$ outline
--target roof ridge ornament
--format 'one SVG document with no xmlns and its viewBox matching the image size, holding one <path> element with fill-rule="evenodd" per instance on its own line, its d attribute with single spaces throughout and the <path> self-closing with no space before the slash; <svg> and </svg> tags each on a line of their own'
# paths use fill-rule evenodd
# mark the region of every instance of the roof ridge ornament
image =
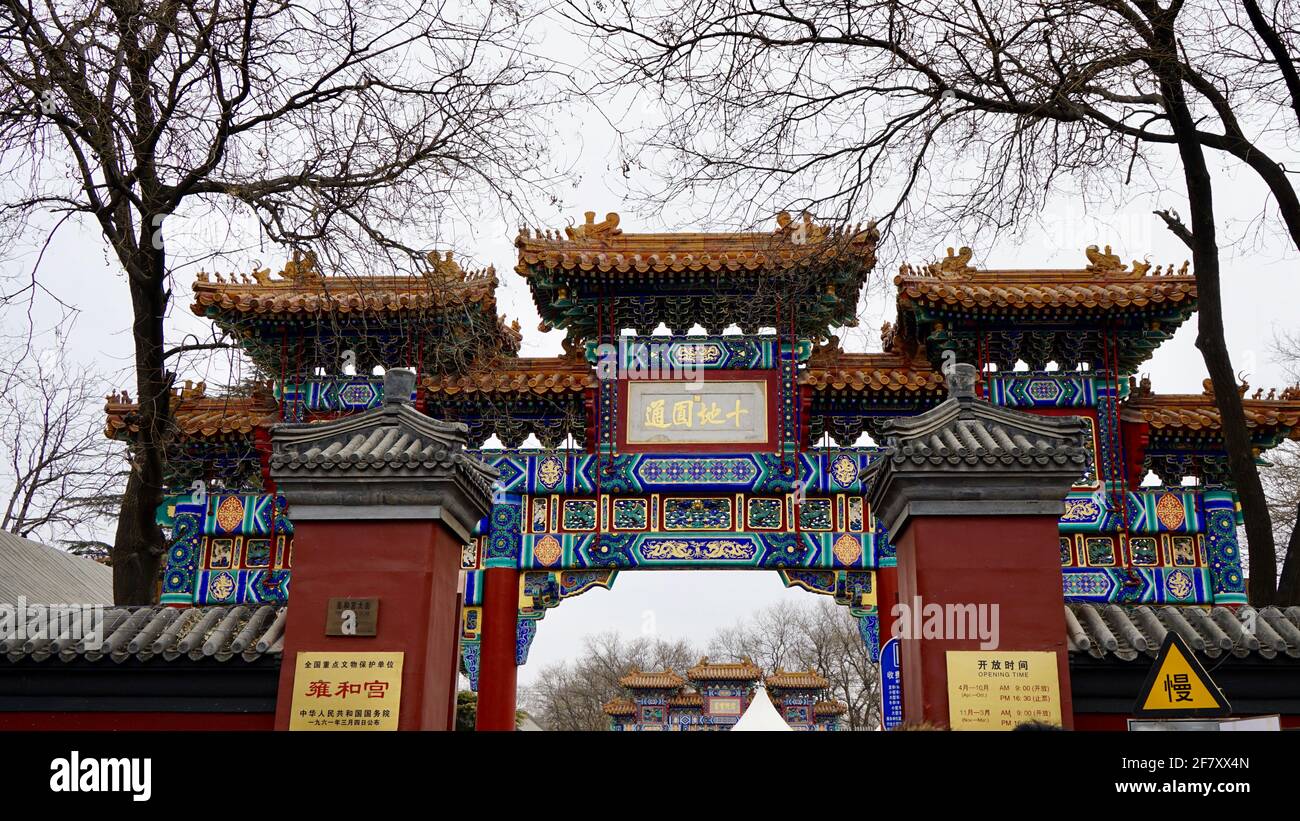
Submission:
<svg viewBox="0 0 1300 821">
<path fill-rule="evenodd" d="M 968 363 L 957 363 L 944 373 L 949 390 L 949 397 L 961 400 L 974 401 L 976 397 L 976 385 L 978 373 L 975 367 Z"/>
<path fill-rule="evenodd" d="M 944 278 L 955 277 L 975 271 L 974 267 L 969 264 L 973 256 L 973 250 L 968 246 L 961 246 L 957 253 L 952 246 L 946 249 L 947 255 L 945 259 L 927 266 L 927 272 L 934 276 Z"/>
<path fill-rule="evenodd" d="M 776 219 L 778 227 L 774 233 L 787 239 L 793 244 L 799 245 L 817 243 L 826 238 L 830 230 L 827 226 L 814 224 L 812 215 L 805 211 L 801 212 L 801 222 L 796 225 L 793 217 L 789 212 L 783 210 L 777 214 Z"/>
<path fill-rule="evenodd" d="M 1093 273 L 1108 274 L 1123 273 L 1129 270 L 1128 266 L 1124 264 L 1118 254 L 1113 253 L 1110 245 L 1105 245 L 1102 252 L 1096 244 L 1085 247 L 1085 254 L 1089 261 L 1084 270 Z M 1132 273 L 1136 276 L 1143 276 L 1150 267 L 1150 263 L 1134 260 Z"/>
<path fill-rule="evenodd" d="M 565 226 L 564 231 L 570 241 L 590 240 L 595 241 L 606 241 L 612 237 L 622 235 L 622 230 L 618 227 L 620 220 L 619 214 L 615 212 L 608 212 L 605 219 L 599 223 L 595 222 L 596 211 L 588 211 L 584 213 L 585 223 L 577 226 Z"/>
<path fill-rule="evenodd" d="M 322 282 L 323 276 L 317 265 L 317 258 L 314 252 L 309 251 L 303 252 L 295 248 L 291 259 L 286 262 L 280 274 L 281 280 L 290 283 L 298 285 L 313 284 Z"/>
<path fill-rule="evenodd" d="M 442 252 L 431 250 L 424 256 L 431 266 L 422 273 L 426 279 L 438 279 L 444 281 L 457 281 L 466 278 L 466 274 L 454 257 L 453 251 L 449 250 Z"/>
<path fill-rule="evenodd" d="M 384 371 L 383 387 L 384 391 L 383 402 L 386 407 L 410 404 L 410 396 L 415 389 L 416 375 L 414 371 L 406 368 L 390 368 Z"/>
</svg>

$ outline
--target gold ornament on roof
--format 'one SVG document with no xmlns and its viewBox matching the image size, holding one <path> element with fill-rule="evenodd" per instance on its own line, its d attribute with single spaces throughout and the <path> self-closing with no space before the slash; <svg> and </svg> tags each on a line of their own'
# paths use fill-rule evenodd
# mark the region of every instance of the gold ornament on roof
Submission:
<svg viewBox="0 0 1300 821">
<path fill-rule="evenodd" d="M 1111 246 L 1106 245 L 1104 252 L 1099 250 L 1097 245 L 1090 245 L 1084 250 L 1089 262 L 1085 270 L 1095 273 L 1116 273 L 1125 271 L 1127 266 L 1121 260 L 1117 254 L 1112 253 Z"/>
<path fill-rule="evenodd" d="M 788 211 L 778 213 L 776 219 L 778 227 L 775 233 L 788 239 L 795 244 L 808 244 L 822 241 L 828 233 L 827 227 L 815 224 L 811 215 L 806 212 L 802 213 L 800 223 L 796 224 L 794 219 Z"/>
<path fill-rule="evenodd" d="M 281 279 L 298 285 L 321 282 L 323 277 L 317 266 L 316 254 L 309 252 L 302 252 L 295 250 L 291 259 L 286 262 L 284 268 L 280 273 Z"/>
<path fill-rule="evenodd" d="M 947 254 L 946 258 L 930 266 L 930 272 L 935 275 L 943 277 L 960 275 L 975 270 L 969 263 L 973 257 L 973 250 L 967 246 L 961 246 L 959 251 L 955 252 L 951 246 L 946 249 Z"/>
<path fill-rule="evenodd" d="M 435 250 L 427 253 L 426 258 L 431 267 L 423 273 L 427 278 L 443 280 L 459 280 L 463 275 L 462 269 L 455 259 L 452 251 L 447 251 L 443 253 Z"/>
<path fill-rule="evenodd" d="M 896 331 L 894 325 L 887 321 L 882 324 L 880 332 L 882 350 L 887 352 L 893 350 L 896 339 Z"/>
<path fill-rule="evenodd" d="M 205 398 L 206 394 L 206 381 L 201 381 L 196 385 L 190 380 L 185 380 L 182 386 L 174 388 L 172 392 L 176 398 L 186 400 L 195 400 Z"/>
<path fill-rule="evenodd" d="M 566 226 L 564 230 L 569 240 L 573 241 L 586 240 L 605 240 L 623 233 L 618 227 L 621 218 L 614 212 L 609 212 L 601 223 L 595 223 L 596 212 L 588 211 L 584 213 L 585 223 L 577 226 Z"/>
</svg>

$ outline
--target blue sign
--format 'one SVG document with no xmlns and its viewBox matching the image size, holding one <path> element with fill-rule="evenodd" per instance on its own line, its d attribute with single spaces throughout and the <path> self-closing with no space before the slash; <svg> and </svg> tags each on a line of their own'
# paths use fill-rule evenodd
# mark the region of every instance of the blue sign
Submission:
<svg viewBox="0 0 1300 821">
<path fill-rule="evenodd" d="M 888 640 L 881 649 L 879 666 L 881 701 L 881 725 L 884 730 L 891 730 L 903 723 L 903 700 L 900 647 L 899 639 L 895 637 Z"/>
</svg>

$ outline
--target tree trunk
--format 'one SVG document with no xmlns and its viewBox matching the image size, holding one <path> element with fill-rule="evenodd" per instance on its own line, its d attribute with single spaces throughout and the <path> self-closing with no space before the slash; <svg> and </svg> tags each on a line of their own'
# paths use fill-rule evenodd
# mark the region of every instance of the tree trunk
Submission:
<svg viewBox="0 0 1300 821">
<path fill-rule="evenodd" d="M 1280 606 L 1300 605 L 1300 506 L 1298 506 L 1296 522 L 1293 526 L 1288 542 L 1281 574 L 1276 604 Z"/>
<path fill-rule="evenodd" d="M 165 287 L 163 251 L 152 247 L 151 238 L 146 236 L 135 253 L 140 264 L 127 267 L 133 307 L 133 333 L 138 401 L 136 421 L 140 430 L 131 446 L 131 466 L 111 553 L 114 576 L 114 600 L 117 605 L 144 605 L 157 602 L 162 557 L 166 549 L 162 532 L 156 522 L 156 511 L 162 502 L 166 441 L 169 431 L 171 381 L 164 369 L 163 349 L 164 341 L 163 319 L 168 297 Z"/>
<path fill-rule="evenodd" d="M 1195 135 L 1195 122 L 1186 101 L 1178 67 L 1172 17 L 1167 17 L 1152 26 L 1159 52 L 1168 59 L 1154 58 L 1153 67 L 1160 80 L 1162 98 L 1172 124 L 1184 172 L 1191 215 L 1191 247 L 1198 291 L 1198 333 L 1196 342 L 1210 375 L 1228 461 L 1229 473 L 1241 503 L 1245 522 L 1249 563 L 1249 600 L 1258 607 L 1274 603 L 1277 592 L 1276 557 L 1270 517 L 1249 436 L 1238 386 L 1224 335 L 1219 256 L 1214 220 L 1212 180 L 1201 145 Z"/>
</svg>

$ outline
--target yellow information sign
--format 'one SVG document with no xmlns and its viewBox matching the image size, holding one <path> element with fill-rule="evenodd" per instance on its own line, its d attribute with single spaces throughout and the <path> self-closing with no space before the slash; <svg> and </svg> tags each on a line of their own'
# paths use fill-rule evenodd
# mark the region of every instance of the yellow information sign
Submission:
<svg viewBox="0 0 1300 821">
<path fill-rule="evenodd" d="M 1166 636 L 1156 660 L 1136 703 L 1135 712 L 1136 716 L 1171 718 L 1228 716 L 1231 711 L 1229 703 L 1187 646 L 1182 638 L 1170 630 Z"/>
<path fill-rule="evenodd" d="M 398 722 L 404 652 L 299 652 L 296 661 L 289 730 L 397 730 Z"/>
<path fill-rule="evenodd" d="M 1037 722 L 1060 726 L 1062 722 L 1057 655 L 1049 651 L 1012 652 L 994 651 L 946 651 L 950 727 L 954 730 L 1011 730 L 1022 723 Z"/>
</svg>

